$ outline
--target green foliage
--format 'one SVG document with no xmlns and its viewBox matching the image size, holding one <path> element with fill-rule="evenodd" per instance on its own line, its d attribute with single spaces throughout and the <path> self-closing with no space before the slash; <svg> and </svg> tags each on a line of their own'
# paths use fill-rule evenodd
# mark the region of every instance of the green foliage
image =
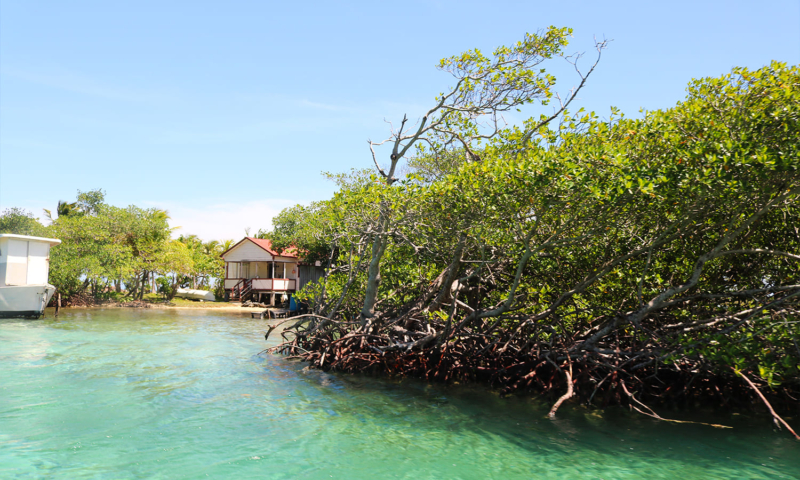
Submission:
<svg viewBox="0 0 800 480">
<path fill-rule="evenodd" d="M 177 240 L 187 247 L 189 256 L 191 257 L 191 268 L 184 274 L 190 278 L 189 285 L 193 288 L 207 289 L 211 288 L 211 283 L 212 279 L 221 279 L 224 274 L 224 262 L 220 255 L 231 246 L 233 242 L 231 240 L 221 243 L 215 240 L 204 242 L 194 235 L 181 235 Z"/>
<path fill-rule="evenodd" d="M 98 189 L 85 192 L 78 191 L 77 200 L 74 204 L 70 204 L 82 214 L 89 215 L 98 215 L 104 203 L 105 197 L 105 192 L 101 189 Z"/>
<path fill-rule="evenodd" d="M 62 243 L 51 250 L 49 281 L 66 297 L 90 292 L 98 301 L 117 298 L 116 286 L 127 288 L 125 295 L 141 299 L 154 277 L 167 278 L 171 288 L 166 294 L 171 298 L 180 284 L 185 283 L 197 288 L 211 288 L 214 280 L 219 284 L 223 269 L 220 253 L 231 245 L 231 240 L 221 244 L 215 241 L 203 243 L 193 236 L 181 237 L 180 241 L 172 241 L 168 213 L 158 209 L 144 209 L 134 206 L 119 208 L 104 203 L 105 193 L 99 189 L 79 193 L 75 202 L 59 202 L 57 218 L 47 227 L 43 226 L 29 213 L 17 208 L 6 210 L 0 217 L 0 232 L 51 237 L 60 239 Z"/>
<path fill-rule="evenodd" d="M 286 210 L 275 220 L 274 242 L 332 255 L 326 283 L 302 292 L 323 313 L 354 319 L 367 289 L 367 267 L 376 244 L 383 249 L 376 309 L 387 321 L 414 312 L 442 325 L 462 325 L 463 331 L 441 329 L 454 337 L 479 334 L 519 343 L 516 348 L 557 349 L 556 356 L 578 351 L 604 361 L 599 351 L 617 351 L 624 368 L 682 364 L 714 371 L 752 369 L 771 386 L 800 381 L 800 330 L 800 235 L 800 68 L 776 62 L 760 70 L 734 69 L 729 75 L 692 81 L 686 100 L 670 109 L 647 112 L 643 119 L 628 119 L 616 112 L 603 122 L 592 113 L 565 111 L 554 127 L 532 119 L 520 128 L 508 128 L 480 150 L 425 151 L 411 163 L 417 172 L 394 184 L 377 177 L 344 178 L 332 200 Z M 442 67 L 460 72 L 487 73 L 498 64 L 475 51 L 443 61 Z M 548 76 L 535 80 L 532 69 L 490 74 L 506 83 L 531 82 L 542 93 L 551 87 Z M 451 272 L 459 283 L 458 298 L 466 307 L 453 307 L 453 286 L 436 282 Z M 454 120 L 447 127 L 462 133 L 472 131 L 468 119 Z M 469 80 L 461 84 L 465 91 L 484 92 L 481 82 Z M 561 48 L 560 33 L 556 32 L 543 57 Z M 522 53 L 516 49 L 499 49 L 497 62 Z M 478 102 L 481 92 L 465 101 Z M 528 97 L 509 97 L 512 103 Z"/>
<path fill-rule="evenodd" d="M 273 230 L 265 234 L 263 238 L 268 238 L 272 243 L 273 248 L 279 252 L 283 252 L 293 248 L 308 262 L 327 262 L 330 252 L 330 245 L 325 239 L 332 234 L 331 225 L 327 224 L 328 216 L 334 213 L 327 210 L 328 204 L 315 202 L 308 206 L 298 205 L 285 209 L 272 220 Z"/>
<path fill-rule="evenodd" d="M 0 233 L 24 235 L 37 236 L 43 235 L 45 228 L 31 213 L 19 208 L 13 207 L 3 211 L 0 215 Z"/>
</svg>

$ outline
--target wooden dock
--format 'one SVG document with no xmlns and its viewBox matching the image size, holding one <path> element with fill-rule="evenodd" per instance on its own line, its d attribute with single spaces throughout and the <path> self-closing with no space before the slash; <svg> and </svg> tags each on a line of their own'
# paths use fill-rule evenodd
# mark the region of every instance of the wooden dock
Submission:
<svg viewBox="0 0 800 480">
<path fill-rule="evenodd" d="M 269 319 L 273 319 L 286 318 L 289 313 L 289 309 L 269 309 L 269 308 L 261 312 L 251 312 L 251 318 Z"/>
</svg>

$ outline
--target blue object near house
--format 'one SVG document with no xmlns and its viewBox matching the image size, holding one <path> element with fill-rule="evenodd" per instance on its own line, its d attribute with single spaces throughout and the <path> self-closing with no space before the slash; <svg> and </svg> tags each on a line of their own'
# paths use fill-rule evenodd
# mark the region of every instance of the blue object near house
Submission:
<svg viewBox="0 0 800 480">
<path fill-rule="evenodd" d="M 290 303 L 289 308 L 290 312 L 296 312 L 298 308 L 297 309 L 297 305 L 293 296 L 290 296 Z"/>
</svg>

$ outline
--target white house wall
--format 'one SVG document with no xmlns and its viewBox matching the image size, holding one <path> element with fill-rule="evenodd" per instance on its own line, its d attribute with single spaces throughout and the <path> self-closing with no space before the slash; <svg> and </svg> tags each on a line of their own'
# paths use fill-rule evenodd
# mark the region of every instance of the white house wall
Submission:
<svg viewBox="0 0 800 480">
<path fill-rule="evenodd" d="M 49 263 L 48 259 L 50 246 L 46 243 L 30 241 L 28 248 L 27 281 L 29 285 L 42 285 L 47 284 L 48 279 Z"/>
<path fill-rule="evenodd" d="M 299 271 L 298 266 L 296 263 L 287 263 L 285 264 L 286 272 L 285 270 L 286 275 L 285 278 L 288 279 L 294 279 L 294 280 L 298 279 L 298 275 Z"/>
<path fill-rule="evenodd" d="M 273 289 L 276 291 L 281 291 L 296 290 L 296 280 L 288 279 L 275 279 L 273 282 Z"/>
<path fill-rule="evenodd" d="M 0 286 L 5 286 L 7 259 L 7 244 L 8 240 L 0 237 Z"/>
<path fill-rule="evenodd" d="M 227 268 L 226 277 L 229 278 L 239 278 L 239 263 L 226 263 L 226 270 Z"/>
<path fill-rule="evenodd" d="M 0 286 L 46 285 L 48 280 L 50 243 L 38 241 L 30 241 L 18 239 L 3 239 L 0 243 Z"/>
<path fill-rule="evenodd" d="M 251 286 L 253 290 L 266 291 L 291 291 L 296 289 L 297 280 L 291 279 L 253 279 Z M 226 279 L 224 282 L 225 289 L 230 290 L 241 280 L 237 279 Z"/>
<path fill-rule="evenodd" d="M 270 262 L 252 262 L 250 265 L 250 276 L 253 278 L 270 278 Z"/>
<path fill-rule="evenodd" d="M 250 241 L 244 241 L 224 255 L 224 260 L 228 262 L 255 261 L 272 261 L 273 257 L 270 253 Z"/>
<path fill-rule="evenodd" d="M 276 261 L 275 266 L 276 278 L 283 278 L 297 280 L 299 277 L 299 267 L 297 263 L 282 262 Z M 248 275 L 248 279 L 263 278 L 272 278 L 271 264 L 266 262 L 249 262 Z M 239 262 L 226 262 L 226 278 L 231 279 L 242 278 L 243 268 Z M 285 276 L 283 276 L 283 269 L 285 265 Z"/>
<path fill-rule="evenodd" d="M 17 285 L 19 286 L 27 284 L 27 276 L 28 270 L 27 266 L 28 260 L 28 242 L 23 240 L 9 239 L 6 245 L 6 266 L 5 285 Z"/>
<path fill-rule="evenodd" d="M 270 279 L 254 279 L 252 283 L 252 288 L 255 290 L 273 290 L 273 281 Z"/>
</svg>

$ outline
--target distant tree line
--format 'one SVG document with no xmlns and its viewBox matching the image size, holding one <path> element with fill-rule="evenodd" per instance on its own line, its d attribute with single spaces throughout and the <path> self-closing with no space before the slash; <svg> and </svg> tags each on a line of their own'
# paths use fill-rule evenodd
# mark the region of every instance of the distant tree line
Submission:
<svg viewBox="0 0 800 480">
<path fill-rule="evenodd" d="M 10 208 L 0 213 L 0 232 L 56 238 L 62 240 L 61 244 L 51 250 L 50 269 L 50 281 L 66 299 L 87 296 L 96 300 L 113 299 L 141 300 L 147 292 L 158 291 L 167 299 L 172 299 L 179 286 L 214 290 L 218 297 L 223 293 L 221 280 L 224 264 L 219 255 L 232 244 L 231 240 L 222 243 L 217 241 L 203 242 L 194 235 L 183 235 L 174 241 L 167 211 L 152 208 L 144 209 L 134 206 L 122 208 L 106 204 L 104 191 L 98 189 L 85 192 L 79 191 L 75 202 L 59 201 L 55 217 L 50 210 L 43 211 L 50 225 L 43 225 L 31 213 L 18 208 Z"/>
</svg>

